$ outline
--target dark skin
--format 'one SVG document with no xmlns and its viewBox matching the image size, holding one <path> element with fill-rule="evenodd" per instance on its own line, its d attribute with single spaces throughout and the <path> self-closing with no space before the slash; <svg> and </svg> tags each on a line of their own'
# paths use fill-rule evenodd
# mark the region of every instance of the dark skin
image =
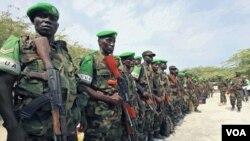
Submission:
<svg viewBox="0 0 250 141">
<path fill-rule="evenodd" d="M 123 65 L 124 65 L 124 71 L 127 72 L 131 73 L 132 69 L 134 66 L 134 61 L 132 57 L 129 57 L 121 60 Z"/>
<path fill-rule="evenodd" d="M 159 96 L 153 95 L 157 102 L 160 103 L 164 101 L 165 99 L 164 100 L 165 95 L 161 96 Z M 158 68 L 159 70 L 159 65 L 157 64 L 152 64 L 152 68 L 155 74 L 156 72 L 157 74 Z"/>
<path fill-rule="evenodd" d="M 154 55 L 145 55 L 144 57 L 143 55 L 144 63 L 142 64 L 146 64 L 144 65 L 148 66 L 152 63 Z M 146 91 L 144 92 L 143 92 L 142 96 L 146 98 L 149 98 L 150 96 L 150 94 Z"/>
<path fill-rule="evenodd" d="M 19 125 L 15 117 L 13 112 L 12 93 L 13 86 L 17 79 L 17 77 L 6 72 L 1 71 L 0 74 L 0 113 L 3 118 L 4 122 L 4 125 L 8 133 L 7 140 L 8 141 L 16 141 L 18 138 L 18 141 L 27 141 L 28 137 L 26 133 Z M 33 20 L 33 24 L 37 33 L 41 36 L 36 39 L 40 39 L 47 38 L 51 44 L 54 42 L 54 34 L 55 34 L 57 30 L 59 25 L 57 21 L 59 19 L 58 18 L 45 12 L 40 11 L 40 12 L 35 15 Z"/>
<path fill-rule="evenodd" d="M 141 64 L 141 60 L 134 60 L 134 65 L 137 65 Z"/>
<path fill-rule="evenodd" d="M 98 39 L 98 43 L 101 51 L 104 56 L 109 56 L 107 55 L 113 54 L 113 53 L 115 46 L 116 39 L 115 38 L 110 36 L 111 37 L 106 37 L 100 38 Z"/>
<path fill-rule="evenodd" d="M 120 103 L 122 99 L 122 97 L 120 97 L 118 93 L 116 93 L 110 96 L 108 95 L 106 95 L 99 91 L 97 91 L 88 86 L 84 85 L 79 85 L 78 87 L 78 91 L 86 91 L 92 98 L 106 102 L 108 102 L 116 105 Z M 102 54 L 105 56 L 112 55 L 114 50 L 115 44 L 116 39 L 113 37 L 109 36 L 107 37 L 99 38 L 98 41 L 99 46 Z"/>
</svg>

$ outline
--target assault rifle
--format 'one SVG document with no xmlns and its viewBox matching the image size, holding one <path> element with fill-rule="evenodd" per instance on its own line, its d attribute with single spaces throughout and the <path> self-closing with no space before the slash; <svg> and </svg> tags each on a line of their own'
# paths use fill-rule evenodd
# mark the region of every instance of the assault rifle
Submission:
<svg viewBox="0 0 250 141">
<path fill-rule="evenodd" d="M 119 90 L 119 94 L 122 98 L 123 99 L 122 104 L 123 110 L 126 117 L 125 116 L 126 122 L 126 126 L 128 134 L 128 137 L 129 141 L 137 141 L 136 132 L 136 125 L 135 127 L 136 119 L 136 113 L 134 107 L 131 106 L 129 97 L 128 96 L 128 88 L 127 81 L 123 78 L 119 78 L 118 81 Z"/>
<path fill-rule="evenodd" d="M 136 128 L 134 123 L 136 122 L 136 113 L 134 107 L 131 106 L 130 101 L 128 95 L 128 85 L 126 79 L 122 77 L 117 68 L 115 60 L 113 56 L 114 55 L 110 55 L 105 57 L 104 61 L 107 66 L 112 73 L 113 73 L 117 80 L 108 80 L 108 84 L 111 85 L 118 85 L 119 89 L 119 94 L 122 98 L 122 108 L 125 115 L 127 132 L 129 141 L 137 141 L 136 132 Z"/>
<path fill-rule="evenodd" d="M 59 72 L 56 69 L 55 70 L 50 57 L 51 53 L 51 49 L 47 38 L 43 37 L 41 37 L 36 39 L 35 38 L 34 42 L 36 46 L 36 52 L 43 62 L 46 69 L 46 76 L 48 83 L 49 90 L 48 94 L 51 106 L 51 110 L 53 123 L 53 129 L 55 141 L 67 141 L 67 133 L 66 114 L 66 110 L 65 105 L 63 101 L 62 96 L 60 81 L 60 76 Z"/>
</svg>

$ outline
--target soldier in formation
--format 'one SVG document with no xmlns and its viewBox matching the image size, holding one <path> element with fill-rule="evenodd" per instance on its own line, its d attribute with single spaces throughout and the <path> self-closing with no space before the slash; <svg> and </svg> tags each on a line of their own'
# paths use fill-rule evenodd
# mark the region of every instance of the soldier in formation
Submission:
<svg viewBox="0 0 250 141">
<path fill-rule="evenodd" d="M 38 3 L 28 9 L 27 14 L 36 29 L 37 34 L 35 37 L 25 36 L 19 38 L 12 36 L 6 41 L 0 51 L 0 96 L 0 112 L 4 122 L 3 126 L 7 129 L 8 134 L 7 141 L 51 141 L 55 140 L 68 141 L 77 141 L 76 134 L 77 127 L 85 133 L 84 141 L 152 141 L 155 139 L 163 139 L 175 131 L 175 126 L 180 125 L 185 115 L 192 112 L 190 105 L 194 105 L 194 112 L 200 112 L 198 109 L 199 104 L 198 99 L 202 96 L 210 97 L 212 92 L 211 85 L 206 81 L 198 81 L 185 72 L 180 72 L 176 66 L 169 66 L 170 75 L 166 73 L 167 65 L 167 60 L 154 60 L 156 54 L 149 50 L 144 51 L 141 56 L 135 57 L 135 52 L 125 52 L 117 56 L 113 54 L 118 33 L 116 31 L 108 30 L 101 31 L 96 34 L 99 50 L 91 53 L 83 57 L 79 65 L 79 69 L 75 68 L 70 55 L 69 55 L 66 42 L 61 40 L 56 41 L 55 36 L 58 26 L 59 13 L 56 7 L 48 3 Z M 237 73 L 236 76 L 232 81 L 230 87 L 234 94 L 230 96 L 233 109 L 237 98 L 238 112 L 241 108 L 240 94 L 242 91 L 243 81 Z M 222 94 L 226 93 L 226 85 L 222 82 L 219 86 Z M 222 103 L 226 102 L 224 95 L 221 95 Z"/>
</svg>

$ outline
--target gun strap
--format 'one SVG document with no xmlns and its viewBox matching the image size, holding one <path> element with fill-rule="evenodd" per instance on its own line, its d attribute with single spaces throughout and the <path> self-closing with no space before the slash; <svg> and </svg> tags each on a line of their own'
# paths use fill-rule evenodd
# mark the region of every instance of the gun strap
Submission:
<svg viewBox="0 0 250 141">
<path fill-rule="evenodd" d="M 34 99 L 20 111 L 20 115 L 19 115 L 21 119 L 29 119 L 34 113 L 36 111 L 44 105 L 48 103 L 49 103 L 50 99 L 48 95 L 46 94 L 44 94 Z"/>
<path fill-rule="evenodd" d="M 144 65 L 142 65 L 144 69 L 146 75 L 147 83 L 149 90 L 150 95 L 152 98 L 152 92 L 150 84 L 149 85 L 150 81 L 149 80 L 147 71 Z"/>
</svg>

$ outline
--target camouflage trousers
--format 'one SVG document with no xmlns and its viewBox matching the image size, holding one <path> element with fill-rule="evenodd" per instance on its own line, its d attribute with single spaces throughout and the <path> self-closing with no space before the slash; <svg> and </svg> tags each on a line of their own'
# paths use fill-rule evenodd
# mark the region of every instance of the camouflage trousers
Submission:
<svg viewBox="0 0 250 141">
<path fill-rule="evenodd" d="M 198 107 L 199 106 L 199 102 L 197 96 L 196 97 L 195 93 L 191 93 L 193 94 L 190 94 L 190 101 L 193 103 L 194 107 Z"/>
<path fill-rule="evenodd" d="M 154 132 L 156 132 L 160 131 L 160 129 L 162 122 L 164 118 L 164 112 L 165 114 L 163 107 L 161 109 L 159 106 L 160 109 L 158 113 L 160 114 L 158 115 L 155 114 L 154 118 L 154 122 L 153 127 Z"/>
<path fill-rule="evenodd" d="M 235 90 L 230 96 L 230 101 L 232 106 L 235 106 L 235 102 L 237 99 L 237 104 L 236 104 L 238 108 L 240 108 L 241 110 L 242 106 L 242 96 L 243 90 Z"/>
<path fill-rule="evenodd" d="M 226 91 L 224 90 L 220 90 L 220 103 L 226 103 L 227 102 L 226 95 Z"/>
<path fill-rule="evenodd" d="M 173 120 L 174 124 L 178 123 L 179 121 L 182 117 L 182 112 L 181 105 L 182 107 L 181 102 L 181 97 L 177 96 L 173 96 L 173 105 L 174 109 L 173 114 Z"/>
<path fill-rule="evenodd" d="M 29 139 L 26 141 L 54 141 L 54 138 L 53 137 L 49 137 L 43 136 L 44 137 L 33 136 L 29 136 Z M 78 141 L 77 138 L 77 136 L 75 135 L 71 135 L 73 136 L 68 136 L 67 139 L 67 141 Z"/>
<path fill-rule="evenodd" d="M 147 135 L 148 134 L 153 134 L 154 130 L 153 128 L 154 122 L 154 117 L 155 113 L 151 110 L 149 106 L 146 104 L 145 107 L 145 122 L 143 130 L 143 133 Z"/>
<path fill-rule="evenodd" d="M 121 117 L 122 113 L 121 106 L 116 106 L 100 101 L 89 101 L 89 102 L 86 108 L 86 117 L 88 125 L 86 130 L 85 133 L 85 137 L 84 141 L 121 141 L 122 135 L 122 126 Z"/>
</svg>

